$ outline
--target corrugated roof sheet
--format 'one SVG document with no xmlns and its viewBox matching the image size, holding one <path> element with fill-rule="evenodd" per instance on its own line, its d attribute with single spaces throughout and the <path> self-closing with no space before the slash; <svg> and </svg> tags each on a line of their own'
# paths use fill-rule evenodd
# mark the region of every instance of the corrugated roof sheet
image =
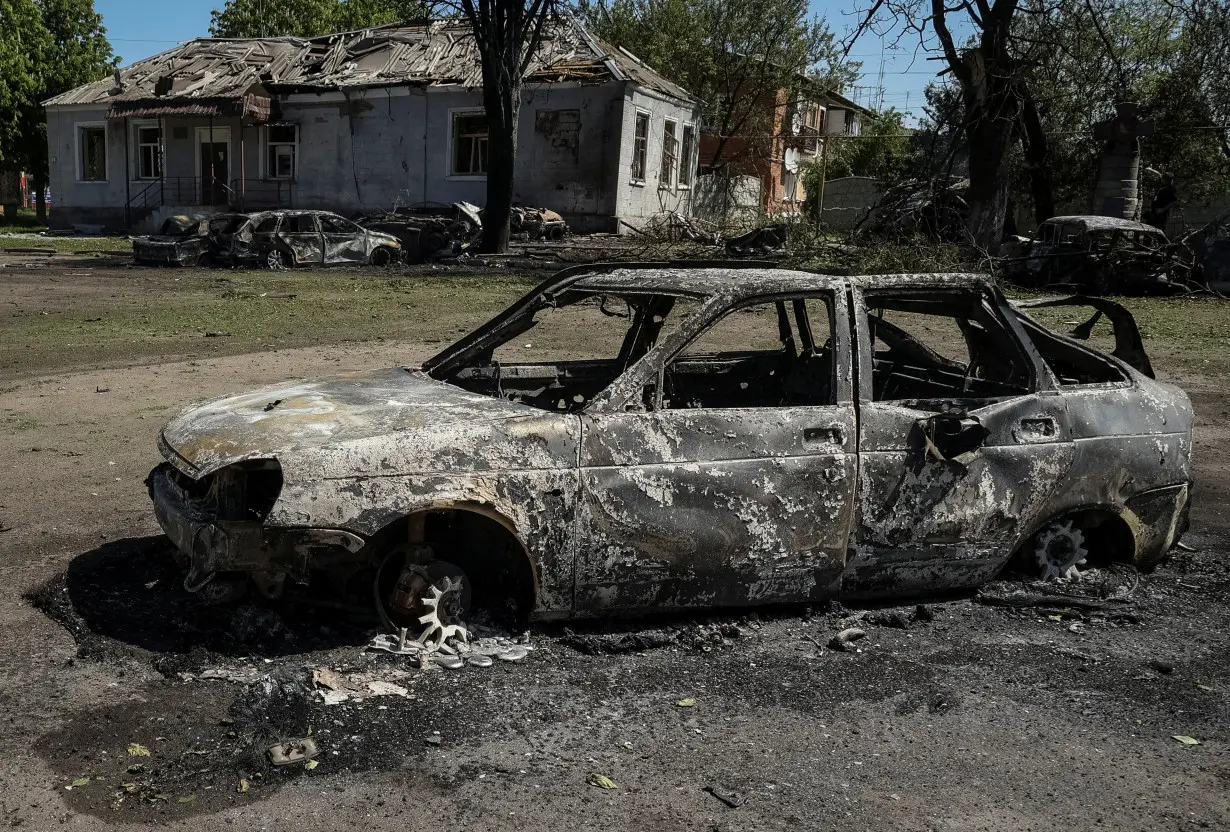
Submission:
<svg viewBox="0 0 1230 832">
<path fill-rule="evenodd" d="M 196 39 L 120 70 L 117 77 L 87 84 L 45 101 L 45 105 L 92 104 L 162 100 L 239 97 L 258 85 L 271 92 L 301 89 L 332 89 L 373 86 L 454 84 L 474 88 L 482 87 L 480 60 L 468 25 L 448 20 L 410 26 L 392 25 L 307 39 L 288 37 L 253 39 Z M 629 80 L 680 100 L 692 102 L 697 99 L 624 50 L 616 50 L 593 37 L 572 17 L 552 25 L 528 71 L 528 82 Z"/>
</svg>

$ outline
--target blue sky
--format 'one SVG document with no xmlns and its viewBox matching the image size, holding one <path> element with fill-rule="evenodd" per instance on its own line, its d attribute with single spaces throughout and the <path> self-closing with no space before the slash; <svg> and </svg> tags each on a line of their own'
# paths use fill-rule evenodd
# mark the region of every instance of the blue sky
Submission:
<svg viewBox="0 0 1230 832">
<path fill-rule="evenodd" d="M 174 0 L 152 4 L 149 0 L 95 0 L 95 7 L 103 17 L 110 41 L 125 65 L 173 47 L 177 43 L 207 34 L 211 9 L 221 5 L 222 0 Z M 863 76 L 858 83 L 859 89 L 847 90 L 847 94 L 865 105 L 890 107 L 920 115 L 923 89 L 938 67 L 936 62 L 913 57 L 911 43 L 896 51 L 888 50 L 889 44 L 869 32 L 855 45 L 851 57 L 863 63 Z M 829 21 L 830 28 L 841 36 L 858 22 L 851 12 L 856 0 L 812 0 L 812 10 Z"/>
</svg>

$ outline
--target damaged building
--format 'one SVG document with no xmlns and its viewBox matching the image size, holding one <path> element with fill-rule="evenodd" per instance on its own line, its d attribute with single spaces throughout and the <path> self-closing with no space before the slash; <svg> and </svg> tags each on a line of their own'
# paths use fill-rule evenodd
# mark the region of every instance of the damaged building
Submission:
<svg viewBox="0 0 1230 832">
<path fill-rule="evenodd" d="M 58 200 L 52 222 L 59 227 L 158 228 L 166 217 L 281 208 L 328 210 L 347 215 L 402 206 L 485 202 L 488 134 L 478 53 L 466 23 L 439 21 L 416 25 L 393 25 L 314 38 L 197 39 L 44 102 L 47 112 L 51 187 Z M 635 226 L 662 210 L 690 213 L 700 112 L 698 100 L 626 51 L 601 42 L 571 18 L 555 23 L 528 68 L 520 118 L 515 202 L 553 208 L 576 231 L 619 231 L 622 221 Z"/>
</svg>

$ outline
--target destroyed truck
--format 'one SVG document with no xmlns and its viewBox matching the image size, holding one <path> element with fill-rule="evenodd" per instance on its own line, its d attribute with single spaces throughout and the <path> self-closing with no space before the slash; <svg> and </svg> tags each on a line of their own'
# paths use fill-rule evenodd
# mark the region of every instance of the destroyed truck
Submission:
<svg viewBox="0 0 1230 832">
<path fill-rule="evenodd" d="M 1135 324 L 1124 307 L 1097 297 L 1035 302 L 1035 306 L 1089 305 L 1114 325 L 1113 356 L 1043 327 L 981 275 L 942 274 L 841 277 L 739 263 L 671 264 L 579 266 L 552 277 L 496 317 L 425 363 L 280 384 L 191 406 L 169 421 L 158 437 L 162 462 L 147 479 L 155 513 L 187 573 L 184 587 L 230 597 L 248 587 L 277 598 L 289 582 L 360 587 L 393 621 L 409 619 L 428 593 L 436 606 L 444 590 L 481 607 L 537 620 L 664 610 L 914 595 L 976 587 L 1013 564 L 1043 578 L 1065 577 L 1086 562 L 1126 561 L 1146 570 L 1161 561 L 1187 528 L 1193 412 L 1183 391 L 1154 379 Z"/>
</svg>

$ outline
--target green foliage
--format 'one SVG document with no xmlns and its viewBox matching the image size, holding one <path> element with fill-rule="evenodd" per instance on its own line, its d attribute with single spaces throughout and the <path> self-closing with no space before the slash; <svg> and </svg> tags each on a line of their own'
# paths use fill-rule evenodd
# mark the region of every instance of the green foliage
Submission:
<svg viewBox="0 0 1230 832">
<path fill-rule="evenodd" d="M 40 89 L 40 54 L 47 48 L 49 36 L 42 22 L 38 6 L 33 0 L 0 0 L 0 165 L 12 169 L 22 165 L 23 114 Z"/>
<path fill-rule="evenodd" d="M 774 131 L 774 112 L 791 99 L 778 100 L 779 89 L 793 92 L 810 83 L 835 88 L 857 76 L 858 65 L 843 63 L 840 49 L 826 23 L 810 16 L 808 0 L 580 0 L 578 8 L 593 32 L 611 44 L 625 48 L 703 100 L 706 131 L 722 137 L 737 135 L 750 139 L 765 138 Z M 721 157 L 721 147 L 712 159 L 700 159 L 707 165 Z"/>
<path fill-rule="evenodd" d="M 263 37 L 289 35 L 307 37 L 423 18 L 427 12 L 424 4 L 415 0 L 226 0 L 224 7 L 211 12 L 210 34 L 216 37 Z"/>
<path fill-rule="evenodd" d="M 900 178 L 915 166 L 914 159 L 915 151 L 911 144 L 911 135 L 904 125 L 902 113 L 891 108 L 877 115 L 864 115 L 861 120 L 860 136 L 851 137 L 841 136 L 829 138 L 829 149 L 824 160 L 808 164 L 803 170 L 802 181 L 806 195 L 804 213 L 811 218 L 816 216 L 821 179 L 828 181 L 850 176 L 865 176 L 891 181 Z"/>
<path fill-rule="evenodd" d="M 41 101 L 103 77 L 119 61 L 114 56 L 99 14 L 95 11 L 92 0 L 37 0 L 36 4 L 40 16 L 37 24 L 38 38 L 42 45 L 36 52 L 37 89 L 24 103 L 19 112 L 20 132 L 15 145 L 17 163 L 33 175 L 37 187 L 47 182 L 47 147 L 45 114 Z"/>
<path fill-rule="evenodd" d="M 1147 0 L 1061 0 L 1047 14 L 1022 16 L 1017 34 L 1029 89 L 1035 99 L 1046 132 L 1057 210 L 1086 209 L 1097 178 L 1101 146 L 1092 136 L 1094 122 L 1113 117 L 1116 101 L 1138 101 L 1142 118 L 1154 121 L 1155 134 L 1142 140 L 1142 164 L 1176 176 L 1181 201 L 1199 200 L 1230 188 L 1230 161 L 1223 151 L 1224 131 L 1207 129 L 1226 120 L 1228 105 L 1211 81 L 1222 70 L 1223 37 L 1210 37 L 1207 22 L 1198 24 L 1181 14 L 1180 4 Z M 1143 197 L 1147 200 L 1158 181 L 1145 179 Z M 1181 0 L 1197 7 L 1209 5 L 1209 0 Z"/>
</svg>

